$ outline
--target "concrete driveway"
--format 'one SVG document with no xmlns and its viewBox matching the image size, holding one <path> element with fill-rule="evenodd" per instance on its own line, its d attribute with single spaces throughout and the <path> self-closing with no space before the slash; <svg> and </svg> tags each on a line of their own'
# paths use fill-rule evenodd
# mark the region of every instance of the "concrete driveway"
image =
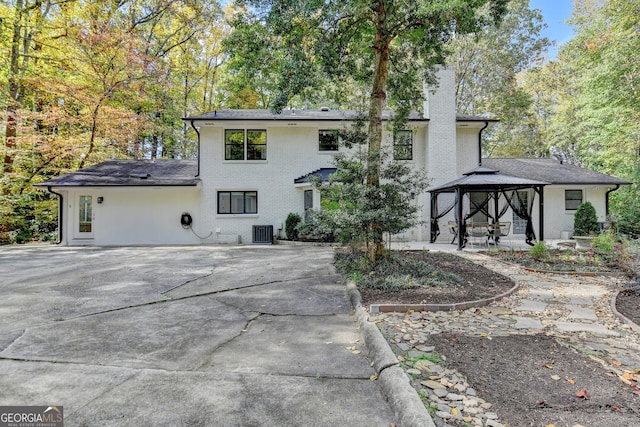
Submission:
<svg viewBox="0 0 640 427">
<path fill-rule="evenodd" d="M 216 426 L 388 426 L 396 421 L 376 382 L 369 379 L 374 373 L 357 330 L 345 292 L 331 264 L 332 252 L 329 248 L 279 246 L 71 248 L 46 246 L 13 246 L 0 249 L 0 405 L 63 405 L 66 426 Z"/>
</svg>

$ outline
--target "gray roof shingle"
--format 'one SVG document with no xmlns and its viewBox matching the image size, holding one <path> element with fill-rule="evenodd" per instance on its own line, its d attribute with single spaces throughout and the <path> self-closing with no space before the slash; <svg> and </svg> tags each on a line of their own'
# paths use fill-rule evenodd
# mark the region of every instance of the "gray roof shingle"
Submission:
<svg viewBox="0 0 640 427">
<path fill-rule="evenodd" d="M 198 121 L 202 120 L 253 121 L 264 120 L 268 121 L 273 120 L 300 121 L 346 121 L 353 120 L 363 113 L 353 110 L 288 110 L 284 110 L 279 114 L 263 109 L 226 109 L 183 118 L 183 120 L 193 120 Z M 497 120 L 479 116 L 457 115 L 457 121 L 497 121 Z M 409 121 L 428 121 L 428 118 L 424 118 L 422 114 L 417 112 L 412 112 L 409 117 Z M 388 120 L 393 117 L 393 112 L 388 110 L 383 111 L 383 120 Z"/>
<path fill-rule="evenodd" d="M 487 158 L 482 160 L 482 165 L 496 170 L 504 174 L 534 180 L 545 181 L 551 184 L 562 185 L 627 185 L 632 183 L 618 178 L 574 165 L 547 158 L 541 159 L 505 158 Z"/>
<path fill-rule="evenodd" d="M 195 186 L 201 181 L 196 177 L 197 171 L 197 162 L 193 160 L 161 159 L 163 160 L 111 160 L 51 179 L 35 186 L 42 187 L 75 187 L 82 186 L 86 187 L 105 186 Z"/>
</svg>

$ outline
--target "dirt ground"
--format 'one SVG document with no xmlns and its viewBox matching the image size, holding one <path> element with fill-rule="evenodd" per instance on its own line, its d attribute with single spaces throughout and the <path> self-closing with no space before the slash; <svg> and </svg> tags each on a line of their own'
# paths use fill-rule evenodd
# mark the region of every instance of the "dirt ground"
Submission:
<svg viewBox="0 0 640 427">
<path fill-rule="evenodd" d="M 440 304 L 473 301 L 495 296 L 505 292 L 512 288 L 515 284 L 511 279 L 494 272 L 450 253 L 422 252 L 414 252 L 406 251 L 405 256 L 425 259 L 445 271 L 454 273 L 462 279 L 461 286 L 449 288 L 427 287 L 415 287 L 401 291 L 388 291 L 377 289 L 360 289 L 364 306 L 374 303 Z"/>
<path fill-rule="evenodd" d="M 640 426 L 640 397 L 637 390 L 631 389 L 605 368 L 588 357 L 563 344 L 556 338 L 543 335 L 531 335 L 495 337 L 491 340 L 458 334 L 431 335 L 437 353 L 446 356 L 445 366 L 463 373 L 483 398 L 492 403 L 503 421 L 510 427 L 537 426 L 572 427 L 576 425 L 591 426 Z M 499 274 L 451 254 L 429 253 L 415 253 L 410 256 L 426 257 L 444 270 L 454 272 L 463 278 L 464 286 L 450 289 L 411 289 L 400 293 L 366 290 L 362 292 L 363 304 L 378 303 L 449 303 L 475 300 L 500 294 L 515 285 L 511 280 Z M 631 319 L 640 322 L 640 293 L 631 291 L 619 293 L 617 309 Z M 582 389 L 587 390 L 587 399 L 575 395 Z"/>
</svg>

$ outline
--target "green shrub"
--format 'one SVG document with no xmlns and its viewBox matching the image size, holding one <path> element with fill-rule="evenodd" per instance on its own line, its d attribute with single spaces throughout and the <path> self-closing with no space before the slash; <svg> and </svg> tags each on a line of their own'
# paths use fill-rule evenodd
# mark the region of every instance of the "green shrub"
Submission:
<svg viewBox="0 0 640 427">
<path fill-rule="evenodd" d="M 331 212 L 320 210 L 314 210 L 312 209 L 307 211 L 305 218 L 301 223 L 297 225 L 297 232 L 302 239 L 307 240 L 323 242 L 336 242 L 335 231 L 339 231 L 339 228 L 335 221 Z"/>
<path fill-rule="evenodd" d="M 302 219 L 300 215 L 296 213 L 289 213 L 286 219 L 285 224 L 285 231 L 287 239 L 292 240 L 298 240 L 298 232 L 297 227 L 299 223 L 300 223 Z"/>
<path fill-rule="evenodd" d="M 612 231 L 607 231 L 595 237 L 592 242 L 591 246 L 595 252 L 600 254 L 607 255 L 613 255 L 616 245 L 616 237 Z"/>
<path fill-rule="evenodd" d="M 589 201 L 586 201 L 581 204 L 576 211 L 574 218 L 574 235 L 579 236 L 587 236 L 595 234 L 599 231 L 599 227 L 595 209 Z"/>
<path fill-rule="evenodd" d="M 454 274 L 443 271 L 427 262 L 406 257 L 399 254 L 392 254 L 379 260 L 375 263 L 371 263 L 364 254 L 350 254 L 337 252 L 335 256 L 335 265 L 337 270 L 345 276 L 354 278 L 358 287 L 362 289 L 367 288 L 390 290 L 399 290 L 422 286 L 445 288 L 459 286 L 463 283 L 460 278 Z"/>
<path fill-rule="evenodd" d="M 532 257 L 538 260 L 542 260 L 550 258 L 550 253 L 548 247 L 544 241 L 536 241 L 536 243 L 530 248 L 529 253 Z"/>
</svg>

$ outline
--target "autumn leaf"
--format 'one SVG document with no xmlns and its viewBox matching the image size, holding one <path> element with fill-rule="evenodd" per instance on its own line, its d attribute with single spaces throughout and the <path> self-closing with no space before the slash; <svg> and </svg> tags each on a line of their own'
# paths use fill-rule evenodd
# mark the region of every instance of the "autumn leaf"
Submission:
<svg viewBox="0 0 640 427">
<path fill-rule="evenodd" d="M 378 376 L 374 374 L 375 375 L 371 375 L 370 377 L 370 381 L 376 381 L 378 378 Z"/>
<path fill-rule="evenodd" d="M 549 364 L 545 364 L 544 367 L 549 369 L 553 369 L 553 366 Z"/>
<path fill-rule="evenodd" d="M 551 375 L 551 379 L 555 380 L 557 380 L 555 381 L 560 380 L 560 376 L 556 375 Z"/>
<path fill-rule="evenodd" d="M 571 384 L 575 384 L 575 380 L 570 378 L 569 379 L 568 377 L 567 382 Z"/>
<path fill-rule="evenodd" d="M 615 366 L 619 366 L 618 367 L 622 365 L 622 363 L 616 360 L 612 360 L 612 364 Z"/>
<path fill-rule="evenodd" d="M 575 396 L 581 398 L 585 399 L 583 400 L 588 400 L 588 396 L 587 391 L 586 389 L 579 390 L 581 391 L 576 392 Z"/>
</svg>

